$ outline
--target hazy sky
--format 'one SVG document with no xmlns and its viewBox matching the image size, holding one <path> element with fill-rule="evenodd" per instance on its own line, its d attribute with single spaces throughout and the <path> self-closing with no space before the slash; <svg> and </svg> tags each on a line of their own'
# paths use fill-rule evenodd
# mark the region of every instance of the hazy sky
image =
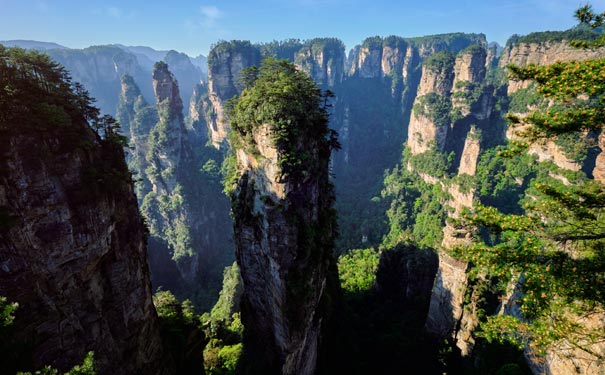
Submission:
<svg viewBox="0 0 605 375">
<path fill-rule="evenodd" d="M 243 39 L 258 42 L 290 38 L 339 37 L 349 49 L 369 36 L 380 35 L 416 36 L 450 32 L 481 32 L 486 34 L 489 41 L 504 43 L 510 35 L 549 30 L 564 30 L 576 24 L 572 13 L 585 0 L 415 0 L 411 1 L 363 0 L 183 0 L 133 0 L 0 0 L 0 40 L 27 39 L 54 42 L 73 48 L 80 48 L 92 45 L 119 43 L 127 45 L 144 45 L 159 49 L 175 49 L 192 55 L 207 54 L 211 44 L 219 40 Z M 603 2 L 594 2 L 597 7 Z"/>
</svg>

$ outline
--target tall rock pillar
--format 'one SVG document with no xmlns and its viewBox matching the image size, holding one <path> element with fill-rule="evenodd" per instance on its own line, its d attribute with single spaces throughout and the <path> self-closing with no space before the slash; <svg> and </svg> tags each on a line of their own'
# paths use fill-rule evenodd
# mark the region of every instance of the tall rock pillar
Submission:
<svg viewBox="0 0 605 375">
<path fill-rule="evenodd" d="M 328 169 L 331 148 L 338 146 L 327 126 L 328 121 L 320 92 L 306 73 L 296 70 L 293 64 L 284 61 L 266 60 L 260 69 L 255 82 L 243 92 L 231 116 L 231 125 L 235 134 L 233 142 L 237 159 L 237 186 L 233 186 L 232 205 L 237 261 L 240 268 L 244 286 L 242 305 L 242 318 L 245 328 L 244 338 L 245 368 L 251 373 L 278 374 L 312 374 L 316 372 L 320 338 L 327 305 L 335 285 L 336 272 L 332 252 L 335 229 L 335 213 L 331 206 L 334 200 Z"/>
</svg>

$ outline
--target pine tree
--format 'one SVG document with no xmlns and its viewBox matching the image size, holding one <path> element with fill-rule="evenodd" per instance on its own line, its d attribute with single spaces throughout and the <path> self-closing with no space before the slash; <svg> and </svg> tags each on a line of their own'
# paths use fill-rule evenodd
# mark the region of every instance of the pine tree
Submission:
<svg viewBox="0 0 605 375">
<path fill-rule="evenodd" d="M 605 312 L 605 186 L 582 173 L 566 171 L 550 166 L 541 170 L 526 193 L 523 215 L 504 214 L 492 207 L 481 205 L 464 217 L 468 222 L 491 230 L 498 235 L 499 242 L 495 245 L 481 241 L 470 248 L 455 250 L 459 256 L 502 280 L 513 280 L 523 293 L 518 302 L 521 314 L 489 317 L 482 325 L 482 335 L 489 340 L 510 341 L 522 347 L 528 345 L 535 353 L 542 354 L 549 350 L 566 349 L 581 349 L 592 359 L 603 360 L 603 353 L 594 351 L 594 344 L 605 341 L 604 327 L 584 324 Z M 572 136 L 576 139 L 593 138 L 605 129 L 605 59 L 561 62 L 546 66 L 509 67 L 512 79 L 533 81 L 537 83 L 537 91 L 551 102 L 547 109 L 537 110 L 522 118 L 512 115 L 507 116 L 517 137 L 505 155 L 525 151 L 530 144 Z M 594 28 L 602 26 L 605 14 L 597 15 L 588 4 L 575 12 L 578 19 Z M 605 34 L 599 40 L 591 42 L 573 42 L 577 48 L 593 48 L 605 45 Z"/>
</svg>

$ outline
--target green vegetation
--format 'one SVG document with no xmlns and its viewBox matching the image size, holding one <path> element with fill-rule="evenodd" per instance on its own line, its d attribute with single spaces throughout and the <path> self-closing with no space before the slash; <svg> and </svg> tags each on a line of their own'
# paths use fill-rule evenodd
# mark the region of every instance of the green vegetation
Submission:
<svg viewBox="0 0 605 375">
<path fill-rule="evenodd" d="M 333 323 L 333 335 L 328 338 L 327 351 L 320 374 L 383 374 L 398 373 L 414 364 L 413 368 L 421 368 L 423 373 L 431 374 L 444 373 L 446 369 L 442 367 L 438 361 L 437 345 L 427 336 L 423 328 L 429 302 L 428 297 L 429 293 L 417 296 L 411 289 L 416 288 L 426 280 L 429 289 L 437 267 L 437 259 L 434 253 L 411 246 L 402 245 L 394 248 L 385 248 L 379 253 L 372 249 L 354 250 L 352 254 L 341 255 L 339 262 L 339 275 L 345 291 L 344 299 L 340 304 Z"/>
<path fill-rule="evenodd" d="M 203 356 L 202 352 L 204 347 L 205 339 L 204 335 L 200 327 L 199 317 L 195 315 L 192 303 L 188 300 L 181 302 L 169 291 L 157 291 L 153 297 L 153 302 L 157 312 L 160 323 L 160 331 L 164 348 L 170 353 L 176 364 L 176 372 L 180 374 L 191 374 L 203 372 Z"/>
<path fill-rule="evenodd" d="M 519 205 L 520 200 L 522 199 L 530 181 L 535 176 L 536 170 L 536 156 L 520 153 L 510 157 L 506 157 L 501 153 L 506 148 L 501 146 L 487 150 L 481 155 L 476 170 L 477 191 L 480 199 L 483 204 L 496 207 L 500 210 L 507 213 L 521 213 L 522 209 Z"/>
<path fill-rule="evenodd" d="M 293 60 L 297 52 L 302 48 L 303 44 L 299 39 L 287 39 L 282 41 L 274 41 L 267 43 L 261 43 L 255 46 L 259 48 L 261 56 L 264 58 L 268 57 L 272 57 L 276 59 L 284 59 Z"/>
<path fill-rule="evenodd" d="M 438 94 L 434 92 L 428 94 L 417 98 L 417 103 L 413 106 L 414 115 L 428 117 L 435 125 L 440 127 L 445 126 L 449 126 L 451 121 L 452 104 L 449 98 Z"/>
<path fill-rule="evenodd" d="M 337 196 L 336 207 L 338 214 L 339 236 L 337 243 L 337 252 L 341 253 L 350 249 L 362 247 L 378 246 L 387 230 L 385 212 L 389 205 L 379 199 L 385 170 L 393 168 L 401 155 L 405 124 L 408 120 L 400 109 L 400 98 L 393 95 L 391 82 L 381 79 L 354 78 L 346 79 L 340 86 L 333 88 L 338 94 L 339 105 L 335 106 L 334 123 L 348 124 L 347 133 L 340 134 L 343 138 L 347 135 L 347 148 L 333 155 L 334 170 L 336 182 L 335 187 Z"/>
<path fill-rule="evenodd" d="M 567 41 L 595 41 L 601 38 L 601 33 L 585 25 L 581 25 L 565 31 L 555 31 L 535 32 L 524 36 L 514 35 L 508 40 L 507 44 L 517 45 L 523 43 L 532 43 L 555 42 L 566 40 Z"/>
<path fill-rule="evenodd" d="M 449 72 L 453 72 L 455 61 L 455 55 L 448 51 L 442 51 L 437 53 L 433 54 L 424 61 L 423 65 L 432 71 L 443 74 Z"/>
<path fill-rule="evenodd" d="M 62 373 L 57 370 L 47 366 L 40 370 L 33 372 L 17 372 L 17 375 L 96 375 L 96 371 L 93 353 L 89 352 L 85 357 L 81 365 L 77 365 L 67 372 L 66 373 Z"/>
<path fill-rule="evenodd" d="M 424 181 L 419 175 L 420 172 L 430 176 L 436 174 L 444 177 L 445 156 L 436 150 L 430 151 L 424 154 L 412 156 L 406 147 L 402 160 L 402 166 L 395 168 L 386 175 L 384 182 L 384 189 L 382 193 L 382 199 L 390 201 L 390 208 L 386 211 L 389 222 L 390 232 L 384 237 L 383 246 L 393 247 L 401 243 L 414 243 L 421 247 L 436 248 L 440 246 L 443 236 L 443 228 L 447 214 L 447 206 L 445 205 L 448 195 L 439 183 L 431 184 Z M 407 168 L 408 163 L 416 165 L 411 173 Z M 426 169 L 415 169 L 420 166 Z"/>
<path fill-rule="evenodd" d="M 357 249 L 351 250 L 345 254 L 341 255 L 338 260 L 338 267 L 341 286 L 345 293 L 356 294 L 371 290 L 374 286 L 376 280 L 375 275 L 378 268 L 379 260 L 379 254 L 375 249 L 370 248 L 366 249 Z"/>
<path fill-rule="evenodd" d="M 326 107 L 332 94 L 328 92 L 322 93 L 306 73 L 298 71 L 293 64 L 287 61 L 268 58 L 262 61 L 262 67 L 249 69 L 242 75 L 249 78 L 246 88 L 239 97 L 229 103 L 229 116 L 232 129 L 230 141 L 233 148 L 255 147 L 252 137 L 255 129 L 264 124 L 269 124 L 272 128 L 273 142 L 278 151 L 278 163 L 283 181 L 291 179 L 295 180 L 320 174 L 324 158 L 329 157 L 330 150 L 339 147 L 336 137 L 336 133 L 327 127 L 328 119 Z M 311 140 L 325 140 L 326 149 L 321 150 L 321 159 L 305 153 L 298 153 L 299 141 L 302 136 Z"/>
<path fill-rule="evenodd" d="M 13 368 L 22 364 L 23 358 L 19 358 L 20 345 L 13 343 L 11 336 L 11 328 L 18 307 L 18 303 L 9 303 L 5 297 L 0 296 L 0 364 L 4 371 L 9 371 Z M 59 372 L 59 371 L 48 366 L 34 372 L 24 372 L 18 371 L 16 375 L 95 375 L 96 371 L 93 352 L 88 352 L 81 365 L 76 365 L 70 370 L 64 373 Z"/>
<path fill-rule="evenodd" d="M 513 113 L 527 113 L 535 109 L 542 108 L 546 108 L 548 105 L 548 100 L 538 93 L 535 85 L 531 85 L 528 87 L 519 89 L 513 93 L 509 95 L 509 103 L 508 110 Z"/>
<path fill-rule="evenodd" d="M 603 290 L 605 283 L 605 217 L 602 213 L 605 208 L 605 189 L 603 185 L 587 178 L 580 172 L 571 173 L 560 170 L 552 165 L 544 164 L 539 167 L 525 194 L 522 209 L 508 215 L 491 206 L 480 205 L 465 218 L 470 223 L 492 231 L 492 241 L 479 241 L 470 249 L 458 249 L 457 255 L 471 262 L 489 274 L 502 280 L 516 279 L 523 293 L 518 302 L 523 319 L 512 316 L 493 316 L 481 325 L 482 335 L 489 341 L 508 341 L 521 348 L 528 346 L 540 355 L 564 342 L 579 350 L 590 360 L 603 361 L 602 355 L 592 349 L 591 345 L 603 340 L 603 330 L 582 323 L 578 317 L 602 312 L 605 305 Z M 514 116 L 509 116 L 513 123 L 529 124 L 521 134 L 527 143 L 562 137 L 570 146 L 582 150 L 582 145 L 572 145 L 588 131 L 605 129 L 603 121 L 605 91 L 604 60 L 589 60 L 582 62 L 568 62 L 539 67 L 531 65 L 524 68 L 512 67 L 511 72 L 517 79 L 532 80 L 538 84 L 537 91 L 555 103 L 551 107 L 534 111 L 522 120 Z M 522 184 L 533 173 L 524 165 L 515 171 Z M 605 15 L 593 16 L 586 15 L 592 26 L 601 26 Z M 503 150 L 500 155 L 508 156 L 516 153 Z M 507 170 L 514 171 L 513 165 L 509 165 Z M 490 160 L 497 160 L 497 155 L 492 155 Z M 570 181 L 562 181 L 559 176 L 563 176 Z M 502 179 L 496 183 L 508 183 Z M 524 150 L 517 144 L 516 149 Z"/>
<path fill-rule="evenodd" d="M 234 374 L 240 357 L 243 351 L 242 337 L 243 333 L 243 327 L 240 316 L 240 301 L 243 287 L 237 264 L 224 268 L 223 287 L 218 301 L 210 313 L 205 313 L 200 317 L 208 343 L 204 350 L 204 365 L 206 374 Z"/>
<path fill-rule="evenodd" d="M 382 50 L 383 42 L 381 37 L 379 36 L 375 36 L 373 37 L 369 37 L 364 40 L 361 46 L 361 48 L 366 48 L 370 50 L 374 50 L 379 49 L 377 50 Z"/>
<path fill-rule="evenodd" d="M 258 48 L 248 41 L 233 40 L 231 41 L 220 41 L 212 45 L 211 45 L 208 57 L 208 64 L 210 71 L 212 71 L 218 68 L 222 57 L 226 54 L 240 53 L 250 60 L 253 64 L 259 62 L 261 59 L 261 54 Z M 273 48 L 269 47 L 267 53 Z"/>
<path fill-rule="evenodd" d="M 405 39 L 417 46 L 427 44 L 444 45 L 448 47 L 448 49 L 455 50 L 460 50 L 472 44 L 485 43 L 486 38 L 484 34 L 464 33 L 449 33 L 445 34 L 439 34 L 410 38 Z"/>
</svg>

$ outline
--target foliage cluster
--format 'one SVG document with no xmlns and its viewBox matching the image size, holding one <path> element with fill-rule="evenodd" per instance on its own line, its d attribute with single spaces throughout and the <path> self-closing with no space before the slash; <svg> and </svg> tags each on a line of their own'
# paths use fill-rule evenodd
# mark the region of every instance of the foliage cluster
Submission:
<svg viewBox="0 0 605 375">
<path fill-rule="evenodd" d="M 287 61 L 268 58 L 262 61 L 261 68 L 251 68 L 242 74 L 246 79 L 246 87 L 240 96 L 230 101 L 228 105 L 229 118 L 232 129 L 230 140 L 232 147 L 237 148 L 244 146 L 254 148 L 253 132 L 261 125 L 271 125 L 274 144 L 278 151 L 278 163 L 283 181 L 290 179 L 297 180 L 320 174 L 323 161 L 328 158 L 331 150 L 339 147 L 335 132 L 329 129 L 327 108 L 331 96 L 330 92 L 322 93 L 306 73 L 297 70 L 293 64 Z M 319 148 L 320 156 L 310 155 L 306 152 L 299 152 L 303 147 L 302 140 L 314 142 L 324 146 Z"/>
<path fill-rule="evenodd" d="M 240 53 L 254 63 L 261 60 L 261 54 L 258 48 L 257 48 L 248 41 L 237 40 L 227 41 L 222 40 L 210 46 L 210 51 L 208 55 L 208 62 L 209 70 L 212 71 L 219 68 L 222 59 L 230 54 L 236 53 Z"/>
<path fill-rule="evenodd" d="M 410 172 L 407 167 L 408 163 L 414 158 L 419 157 L 429 163 L 434 159 L 426 156 L 433 155 L 439 160 L 443 160 L 443 155 L 437 151 L 421 156 L 412 156 L 408 148 L 403 153 L 402 166 L 395 168 L 386 175 L 384 182 L 384 189 L 382 193 L 382 199 L 390 201 L 390 207 L 387 211 L 390 229 L 388 234 L 384 237 L 383 244 L 387 246 L 394 246 L 400 243 L 414 243 L 421 247 L 435 248 L 440 245 L 443 237 L 443 228 L 447 214 L 447 207 L 445 203 L 448 197 L 441 184 L 429 184 L 420 177 L 419 173 L 430 173 L 430 170 L 414 169 L 415 172 Z"/>
<path fill-rule="evenodd" d="M 594 41 L 600 38 L 602 34 L 584 25 L 580 25 L 565 31 L 555 31 L 535 32 L 524 36 L 514 35 L 508 40 L 507 45 L 515 45 L 523 43 L 533 43 L 554 42 L 566 40 L 567 41 Z"/>
<path fill-rule="evenodd" d="M 454 66 L 455 62 L 455 55 L 448 51 L 441 51 L 433 54 L 424 61 L 423 65 L 432 71 L 440 73 L 449 72 L 453 71 Z"/>
<path fill-rule="evenodd" d="M 521 88 L 514 92 L 509 95 L 509 103 L 508 110 L 513 113 L 526 113 L 534 109 L 544 108 L 548 105 L 548 101 L 541 95 L 536 91 L 536 85 L 530 85 L 529 87 Z"/>
<path fill-rule="evenodd" d="M 539 354 L 568 347 L 583 351 L 592 360 L 603 361 L 602 355 L 592 350 L 592 344 L 603 341 L 602 328 L 583 324 L 581 317 L 604 313 L 605 307 L 603 292 L 605 281 L 605 188 L 601 183 L 587 178 L 582 172 L 569 173 L 547 164 L 528 168 L 528 159 L 517 165 L 515 161 L 499 161 L 495 153 L 486 159 L 488 163 L 502 163 L 520 185 L 536 173 L 525 193 L 522 209 L 507 214 L 495 207 L 479 204 L 474 211 L 464 217 L 467 222 L 492 231 L 496 241 L 479 241 L 470 248 L 457 250 L 457 255 L 471 262 L 491 275 L 517 284 L 523 294 L 518 302 L 524 319 L 512 316 L 491 316 L 482 326 L 482 334 L 488 341 L 497 340 L 510 341 L 521 348 L 528 346 Z M 583 146 L 573 142 L 590 130 L 603 131 L 604 96 L 605 92 L 604 60 L 589 60 L 581 62 L 574 61 L 544 66 L 511 67 L 511 74 L 519 80 L 532 80 L 538 84 L 537 92 L 553 101 L 553 105 L 545 109 L 539 109 L 522 119 L 511 115 L 512 122 L 525 124 L 521 134 L 528 143 L 561 136 L 573 147 L 582 150 Z M 603 15 L 583 13 L 592 26 L 600 26 Z M 499 155 L 513 156 L 517 153 L 502 150 Z M 497 185 L 487 189 L 495 193 Z M 500 178 L 498 184 L 507 181 Z"/>
<path fill-rule="evenodd" d="M 160 323 L 160 332 L 165 350 L 171 354 L 175 361 L 177 368 L 177 373 L 190 374 L 202 372 L 203 366 L 203 351 L 205 340 L 204 335 L 200 327 L 199 317 L 195 313 L 191 301 L 187 300 L 181 302 L 169 291 L 157 291 L 153 297 L 153 302 L 157 312 Z"/>
<path fill-rule="evenodd" d="M 224 268 L 223 285 L 218 301 L 210 313 L 205 313 L 200 317 L 208 343 L 204 350 L 204 366 L 207 374 L 235 374 L 238 362 L 243 350 L 242 338 L 243 332 L 243 326 L 241 322 L 239 305 L 243 288 L 242 282 L 237 264 Z"/>
<path fill-rule="evenodd" d="M 413 106 L 414 116 L 427 116 L 437 127 L 449 126 L 451 121 L 452 104 L 449 98 L 438 94 L 434 92 L 428 94 L 417 98 L 417 103 Z"/>
<path fill-rule="evenodd" d="M 375 277 L 379 262 L 380 255 L 375 249 L 369 248 L 367 249 L 354 249 L 349 251 L 338 258 L 338 269 L 341 286 L 345 293 L 358 294 L 368 291 L 374 286 L 376 280 Z"/>
</svg>

